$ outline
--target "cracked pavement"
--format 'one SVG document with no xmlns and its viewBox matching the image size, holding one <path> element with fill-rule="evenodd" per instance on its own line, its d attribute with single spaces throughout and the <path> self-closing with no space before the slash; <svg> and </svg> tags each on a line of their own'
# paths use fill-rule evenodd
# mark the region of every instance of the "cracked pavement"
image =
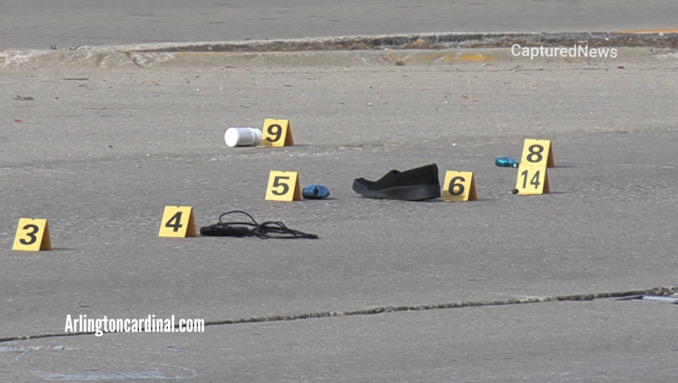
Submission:
<svg viewBox="0 0 678 383">
<path fill-rule="evenodd" d="M 370 5 L 274 5 L 251 2 L 247 5 L 165 2 L 162 11 L 140 1 L 134 8 L 91 4 L 71 12 L 54 4 L 46 19 L 32 10 L 49 5 L 8 1 L 0 21 L 0 171 L 0 381 L 382 382 L 572 382 L 676 382 L 677 305 L 639 296 L 676 296 L 676 250 L 678 113 L 675 107 L 678 65 L 675 34 L 637 34 L 629 29 L 674 27 L 675 4 L 662 0 L 638 13 L 632 5 L 601 1 L 587 6 L 565 2 L 518 2 L 487 10 L 482 3 Z M 350 189 L 354 178 L 376 179 L 392 169 L 403 170 L 435 162 L 442 170 L 474 171 L 478 200 L 464 203 L 394 201 L 363 199 Z M 158 230 L 165 205 L 192 205 L 197 227 L 213 224 L 221 213 L 239 208 L 261 221 L 282 221 L 289 227 L 321 236 L 316 240 L 263 240 L 256 238 L 158 238 Z M 549 169 L 550 195 L 513 196 L 517 169 L 495 167 L 495 156 L 520 157 L 524 138 L 551 139 L 556 166 Z M 70 333 L 65 330 L 67 316 L 91 318 L 179 318 L 205 320 L 205 333 Z M 289 118 L 296 146 L 274 149 L 225 147 L 223 132 L 230 126 L 261 127 L 265 118 Z M 270 170 L 299 171 L 301 186 L 321 182 L 332 192 L 329 200 L 282 203 L 263 200 Z M 529 58 L 512 56 L 511 44 L 567 47 L 577 43 L 619 48 L 616 58 Z M 53 250 L 31 253 L 10 250 L 21 217 L 48 218 Z M 354 37 L 285 40 L 314 35 Z M 103 6 L 116 25 L 99 19 Z M 416 33 L 422 26 L 451 33 Z M 530 33 L 457 33 L 519 30 Z M 590 18 L 590 8 L 609 17 Z M 527 9 L 533 22 L 524 31 Z"/>
<path fill-rule="evenodd" d="M 521 58 L 469 62 L 323 66 L 292 65 L 268 68 L 196 63 L 167 66 L 102 68 L 85 65 L 47 69 L 0 69 L 2 127 L 0 148 L 1 248 L 0 381 L 98 380 L 293 381 L 672 381 L 675 377 L 676 305 L 614 299 L 641 293 L 675 293 L 676 165 L 675 59 L 640 53 L 613 60 L 531 61 Z M 387 201 L 361 198 L 349 188 L 355 177 L 378 178 L 390 169 L 405 169 L 436 162 L 441 169 L 474 171 L 479 201 L 464 203 Z M 219 213 L 241 208 L 260 220 L 282 220 L 291 228 L 318 234 L 319 240 L 262 240 L 254 238 L 157 238 L 164 205 L 193 205 L 198 227 L 214 223 Z M 85 314 L 90 318 L 142 318 L 148 316 L 205 319 L 205 333 L 134 333 L 64 336 L 65 317 Z M 511 195 L 517 170 L 494 166 L 496 155 L 520 156 L 524 138 L 552 139 L 556 167 L 549 170 L 552 194 L 533 197 Z M 228 126 L 259 126 L 269 117 L 290 119 L 296 146 L 277 149 L 227 148 L 222 139 Z M 269 170 L 298 170 L 301 184 L 323 183 L 332 191 L 331 200 L 280 203 L 263 201 Z M 48 218 L 54 250 L 35 253 L 10 251 L 19 217 Z"/>
</svg>

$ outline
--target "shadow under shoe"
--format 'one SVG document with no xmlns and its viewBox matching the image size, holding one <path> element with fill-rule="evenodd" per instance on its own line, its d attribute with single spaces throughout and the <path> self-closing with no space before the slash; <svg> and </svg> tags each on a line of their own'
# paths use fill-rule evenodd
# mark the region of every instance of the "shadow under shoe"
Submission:
<svg viewBox="0 0 678 383">
<path fill-rule="evenodd" d="M 397 170 L 392 170 L 377 181 L 370 181 L 363 178 L 355 179 L 353 183 L 353 190 L 364 197 L 373 198 L 391 199 L 416 201 L 437 198 L 441 197 L 440 186 L 438 176 L 438 168 L 436 164 L 432 164 L 401 172 Z"/>
</svg>

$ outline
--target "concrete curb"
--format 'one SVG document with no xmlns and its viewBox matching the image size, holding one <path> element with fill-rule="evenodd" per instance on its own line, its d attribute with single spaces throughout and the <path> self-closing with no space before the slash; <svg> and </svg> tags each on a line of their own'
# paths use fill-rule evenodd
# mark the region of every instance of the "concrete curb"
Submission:
<svg viewBox="0 0 678 383">
<path fill-rule="evenodd" d="M 637 60 L 678 59 L 678 33 L 655 31 L 630 31 L 607 33 L 478 34 L 433 34 L 377 36 L 357 36 L 293 40 L 154 44 L 96 47 L 79 47 L 65 50 L 31 51 L 10 51 L 0 52 L 0 70 L 66 68 L 80 69 L 137 67 L 145 68 L 177 66 L 260 67 L 321 66 L 428 65 L 518 61 L 526 65 L 548 62 L 576 63 Z M 517 47 L 553 47 L 557 49 L 577 47 L 614 48 L 619 53 L 613 58 L 602 57 L 572 56 L 528 57 L 516 55 Z"/>
</svg>

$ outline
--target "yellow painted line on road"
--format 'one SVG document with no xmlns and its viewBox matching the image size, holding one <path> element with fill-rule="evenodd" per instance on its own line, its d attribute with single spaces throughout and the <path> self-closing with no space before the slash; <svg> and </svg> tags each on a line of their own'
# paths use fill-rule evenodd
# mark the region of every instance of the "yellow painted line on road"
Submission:
<svg viewBox="0 0 678 383">
<path fill-rule="evenodd" d="M 667 34 L 678 33 L 678 29 L 655 29 L 653 30 L 629 30 L 617 31 L 613 31 L 610 33 L 619 34 L 658 34 L 662 33 Z"/>
<path fill-rule="evenodd" d="M 467 62 L 483 62 L 491 59 L 495 57 L 493 56 L 480 53 L 467 53 L 465 54 L 461 54 L 457 57 L 456 61 Z"/>
<path fill-rule="evenodd" d="M 416 54 L 405 59 L 405 62 L 415 62 L 419 61 L 430 62 L 439 59 L 442 55 L 443 54 L 435 52 L 437 53 L 422 53 Z"/>
<path fill-rule="evenodd" d="M 449 62 L 453 60 L 455 55 L 451 53 L 443 56 L 439 61 L 445 63 Z"/>
<path fill-rule="evenodd" d="M 388 53 L 387 56 L 388 61 L 392 62 L 396 62 L 400 60 L 399 59 L 397 55 L 393 53 Z"/>
</svg>

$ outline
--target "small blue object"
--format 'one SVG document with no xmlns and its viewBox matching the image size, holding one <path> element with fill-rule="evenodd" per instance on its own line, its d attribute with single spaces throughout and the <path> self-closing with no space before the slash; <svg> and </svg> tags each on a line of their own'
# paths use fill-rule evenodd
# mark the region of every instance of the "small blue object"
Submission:
<svg viewBox="0 0 678 383">
<path fill-rule="evenodd" d="M 496 166 L 503 167 L 518 167 L 519 164 L 518 164 L 514 158 L 510 157 L 497 157 L 495 161 Z"/>
<path fill-rule="evenodd" d="M 330 194 L 328 188 L 322 185 L 316 184 L 311 184 L 303 189 L 302 196 L 307 199 L 326 199 Z"/>
</svg>

